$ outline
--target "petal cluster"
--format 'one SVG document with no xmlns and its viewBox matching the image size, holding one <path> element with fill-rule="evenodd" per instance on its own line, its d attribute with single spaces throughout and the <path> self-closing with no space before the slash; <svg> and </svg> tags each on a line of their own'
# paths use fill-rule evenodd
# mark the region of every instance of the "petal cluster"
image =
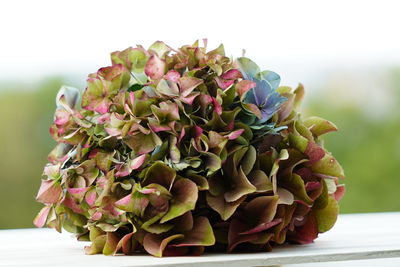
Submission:
<svg viewBox="0 0 400 267">
<path fill-rule="evenodd" d="M 222 45 L 211 51 L 206 50 L 206 39 L 203 47 L 197 42 L 175 50 L 159 40 L 146 49 L 141 46 L 111 53 L 111 66 L 102 68 L 88 77 L 87 86 L 83 93 L 71 87 L 62 87 L 57 96 L 57 107 L 50 133 L 58 145 L 50 152 L 37 198 L 44 206 L 33 221 L 37 227 L 46 226 L 75 233 L 79 240 L 91 240 L 91 245 L 85 248 L 87 254 L 132 254 L 144 251 L 157 257 L 173 255 L 198 255 L 206 251 L 269 251 L 273 245 L 287 242 L 308 243 L 334 225 L 338 212 L 338 202 L 344 193 L 344 187 L 340 182 L 344 177 L 343 170 L 331 154 L 323 147 L 320 135 L 337 130 L 335 124 L 318 117 L 302 118 L 298 110 L 305 91 L 301 85 L 295 91 L 288 87 L 279 87 L 280 75 L 270 71 L 263 71 L 250 59 L 243 57 L 234 60 L 226 56 Z"/>
</svg>

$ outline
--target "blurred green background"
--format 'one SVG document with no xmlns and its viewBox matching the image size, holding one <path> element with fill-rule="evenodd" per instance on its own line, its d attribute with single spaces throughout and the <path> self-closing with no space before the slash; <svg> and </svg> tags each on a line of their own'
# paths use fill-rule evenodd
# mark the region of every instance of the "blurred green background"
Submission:
<svg viewBox="0 0 400 267">
<path fill-rule="evenodd" d="M 338 73 L 321 78 L 319 83 L 311 90 L 306 90 L 306 99 L 303 109 L 306 115 L 314 115 L 323 117 L 332 121 L 339 127 L 340 132 L 325 136 L 325 144 L 344 167 L 347 178 L 344 182 L 347 188 L 347 193 L 340 204 L 342 213 L 400 211 L 400 200 L 399 196 L 400 182 L 398 172 L 400 160 L 400 109 L 400 70 L 389 70 L 378 74 L 373 72 L 353 73 Z M 85 86 L 70 80 L 57 77 L 29 84 L 12 82 L 0 84 L 0 143 L 1 147 L 0 160 L 0 200 L 1 206 L 0 229 L 10 228 L 33 227 L 32 220 L 41 207 L 34 199 L 39 186 L 42 170 L 47 161 L 47 155 L 55 144 L 51 139 L 48 131 L 55 107 L 54 99 L 58 89 L 64 84 L 80 87 Z"/>
</svg>

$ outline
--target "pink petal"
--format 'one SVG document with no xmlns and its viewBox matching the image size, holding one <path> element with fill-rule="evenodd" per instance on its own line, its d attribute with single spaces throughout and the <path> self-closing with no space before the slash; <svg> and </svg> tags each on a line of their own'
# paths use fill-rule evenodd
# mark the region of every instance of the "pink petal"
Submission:
<svg viewBox="0 0 400 267">
<path fill-rule="evenodd" d="M 182 128 L 180 135 L 178 139 L 178 143 L 180 143 L 183 138 L 184 137 L 186 133 L 185 132 L 185 128 Z"/>
<path fill-rule="evenodd" d="M 185 97 L 180 97 L 180 100 L 185 103 L 189 105 L 193 105 L 192 104 L 194 100 L 200 93 L 198 92 L 194 92 Z"/>
<path fill-rule="evenodd" d="M 173 82 L 178 82 L 179 78 L 181 77 L 180 73 L 174 70 L 171 70 L 167 72 L 164 76 L 165 79 Z"/>
<path fill-rule="evenodd" d="M 70 197 L 71 196 L 66 196 L 63 202 L 63 204 L 67 207 L 71 209 L 76 213 L 82 213 L 84 212 L 81 208 L 75 201 L 75 200 Z"/>
<path fill-rule="evenodd" d="M 221 115 L 222 113 L 222 107 L 218 101 L 213 97 L 212 98 L 212 102 L 214 106 L 214 110 L 216 111 L 218 115 Z"/>
<path fill-rule="evenodd" d="M 121 199 L 115 202 L 115 205 L 122 206 L 128 205 L 131 200 L 131 194 L 128 195 Z"/>
<path fill-rule="evenodd" d="M 307 192 L 310 191 L 311 191 L 315 190 L 319 188 L 321 184 L 318 182 L 307 182 L 305 186 L 305 188 Z"/>
<path fill-rule="evenodd" d="M 309 163 L 311 164 L 316 162 L 323 158 L 325 155 L 325 151 L 318 145 L 314 142 L 309 141 L 305 151 L 304 153 L 309 157 Z"/>
<path fill-rule="evenodd" d="M 226 80 L 219 77 L 215 77 L 215 81 L 216 81 L 219 87 L 220 88 L 224 90 L 230 87 L 234 82 L 234 80 Z"/>
<path fill-rule="evenodd" d="M 168 126 L 158 125 L 150 125 L 150 128 L 155 132 L 159 132 L 171 130 L 172 129 Z"/>
<path fill-rule="evenodd" d="M 239 137 L 244 131 L 244 129 L 240 129 L 238 130 L 237 130 L 229 134 L 228 137 L 229 140 L 233 140 Z"/>
<path fill-rule="evenodd" d="M 47 217 L 49 213 L 51 206 L 46 206 L 44 207 L 43 207 L 35 218 L 34 221 L 34 225 L 39 228 L 43 227 L 45 225 Z"/>
<path fill-rule="evenodd" d="M 91 217 L 92 220 L 98 220 L 102 217 L 102 213 L 98 211 L 94 213 Z"/>
<path fill-rule="evenodd" d="M 108 101 L 104 100 L 101 103 L 94 108 L 94 111 L 96 111 L 101 114 L 104 114 L 108 112 L 109 105 Z"/>
<path fill-rule="evenodd" d="M 242 76 L 241 72 L 237 69 L 232 69 L 228 71 L 221 75 L 222 80 L 223 79 L 230 80 L 234 80 L 240 78 L 242 78 Z"/>
<path fill-rule="evenodd" d="M 193 77 L 181 77 L 178 82 L 180 90 L 181 95 L 186 98 L 196 87 L 203 83 L 203 80 Z"/>
<path fill-rule="evenodd" d="M 66 110 L 58 109 L 55 113 L 55 118 L 54 123 L 59 126 L 66 124 L 69 121 L 70 115 Z"/>
<path fill-rule="evenodd" d="M 144 154 L 134 159 L 130 162 L 130 166 L 129 167 L 133 170 L 135 170 L 142 166 L 142 165 L 144 162 L 146 158 L 146 154 Z"/>
<path fill-rule="evenodd" d="M 70 194 L 76 198 L 80 199 L 83 198 L 84 194 L 88 191 L 89 187 L 83 187 L 79 188 L 67 188 L 67 190 Z"/>
<path fill-rule="evenodd" d="M 334 194 L 334 197 L 336 201 L 340 201 L 341 199 L 344 195 L 346 190 L 344 185 L 339 185 L 338 184 L 337 189 Z"/>
<path fill-rule="evenodd" d="M 138 190 L 140 193 L 145 194 L 151 194 L 157 192 L 157 189 L 155 188 L 144 188 L 146 189 L 142 189 Z"/>
<path fill-rule="evenodd" d="M 197 138 L 201 136 L 203 132 L 203 129 L 196 125 L 195 128 L 195 137 Z"/>
<path fill-rule="evenodd" d="M 240 97 L 244 96 L 245 93 L 252 88 L 254 88 L 256 85 L 256 83 L 252 81 L 248 80 L 243 80 L 236 84 L 236 90 L 238 94 Z"/>
<path fill-rule="evenodd" d="M 152 55 L 148 61 L 147 62 L 145 68 L 145 74 L 150 78 L 153 80 L 157 80 L 162 78 L 164 74 L 165 68 L 166 65 L 164 60 L 160 59 L 157 55 Z"/>
<path fill-rule="evenodd" d="M 85 188 L 68 188 L 67 191 L 72 194 L 78 194 L 85 193 L 89 188 L 87 187 L 83 187 Z"/>
<path fill-rule="evenodd" d="M 99 151 L 99 149 L 95 149 L 90 152 L 88 157 L 90 158 L 88 159 L 92 159 L 95 158 L 97 154 Z"/>
<path fill-rule="evenodd" d="M 99 124 L 103 124 L 108 121 L 110 120 L 110 114 L 106 113 L 107 114 L 104 114 L 97 118 L 98 125 Z"/>
<path fill-rule="evenodd" d="M 38 193 L 36 197 L 37 200 L 43 203 L 54 203 L 58 202 L 59 199 L 62 191 L 60 184 L 59 184 L 54 180 L 42 180 L 42 182 Z"/>
<path fill-rule="evenodd" d="M 88 206 L 93 206 L 95 202 L 96 198 L 97 195 L 95 190 L 92 190 L 88 192 L 85 197 L 86 202 L 90 205 Z"/>
<path fill-rule="evenodd" d="M 278 218 L 280 219 L 276 219 L 270 222 L 261 224 L 249 230 L 239 233 L 239 235 L 244 235 L 256 233 L 266 230 L 282 222 L 282 219 Z"/>
</svg>

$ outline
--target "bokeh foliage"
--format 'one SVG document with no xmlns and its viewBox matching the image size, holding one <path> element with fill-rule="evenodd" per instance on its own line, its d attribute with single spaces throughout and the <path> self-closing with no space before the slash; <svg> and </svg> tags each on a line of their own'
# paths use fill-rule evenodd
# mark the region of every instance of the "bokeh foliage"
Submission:
<svg viewBox="0 0 400 267">
<path fill-rule="evenodd" d="M 340 130 L 338 133 L 329 134 L 324 137 L 326 146 L 345 168 L 347 193 L 340 204 L 342 213 L 396 211 L 400 211 L 400 198 L 398 193 L 400 186 L 400 178 L 398 174 L 400 159 L 400 110 L 393 108 L 382 116 L 370 118 L 364 110 L 370 108 L 348 105 L 338 105 L 339 98 L 331 99 L 324 88 L 319 88 L 318 92 L 306 92 L 305 113 L 323 117 L 336 123 Z M 0 169 L 0 229 L 10 228 L 33 227 L 32 220 L 41 207 L 34 199 L 38 188 L 43 167 L 47 161 L 47 155 L 54 145 L 48 131 L 55 107 L 54 98 L 61 85 L 68 82 L 59 78 L 52 78 L 37 83 L 33 86 L 16 83 L 0 84 Z M 396 102 L 394 107 L 399 106 L 400 102 L 400 71 L 396 71 L 388 75 L 388 92 Z M 362 97 L 369 97 L 366 93 Z"/>
</svg>

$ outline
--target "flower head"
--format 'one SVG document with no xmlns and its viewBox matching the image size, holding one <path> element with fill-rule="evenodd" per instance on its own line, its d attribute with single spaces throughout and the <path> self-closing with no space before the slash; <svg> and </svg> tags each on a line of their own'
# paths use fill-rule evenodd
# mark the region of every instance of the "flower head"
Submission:
<svg viewBox="0 0 400 267">
<path fill-rule="evenodd" d="M 170 255 L 199 255 L 205 251 L 266 250 L 273 244 L 287 242 L 308 243 L 333 226 L 338 212 L 337 202 L 345 191 L 339 180 L 344 178 L 343 170 L 330 153 L 323 148 L 318 136 L 337 129 L 332 123 L 317 117 L 302 120 L 298 111 L 299 103 L 304 93 L 302 85 L 294 91 L 287 87 L 279 87 L 280 76 L 270 71 L 262 71 L 250 59 L 242 57 L 235 61 L 226 56 L 222 45 L 211 51 L 197 42 L 175 50 L 158 40 L 146 50 L 141 46 L 111 53 L 112 65 L 102 68 L 88 77 L 87 86 L 82 95 L 78 89 L 63 87 L 57 95 L 57 107 L 50 133 L 57 144 L 50 155 L 36 199 L 45 205 L 33 221 L 38 228 L 46 225 L 59 231 L 63 229 L 75 233 L 79 240 L 88 240 L 92 243 L 84 249 L 87 254 L 107 254 L 145 252 L 158 257 Z"/>
</svg>

